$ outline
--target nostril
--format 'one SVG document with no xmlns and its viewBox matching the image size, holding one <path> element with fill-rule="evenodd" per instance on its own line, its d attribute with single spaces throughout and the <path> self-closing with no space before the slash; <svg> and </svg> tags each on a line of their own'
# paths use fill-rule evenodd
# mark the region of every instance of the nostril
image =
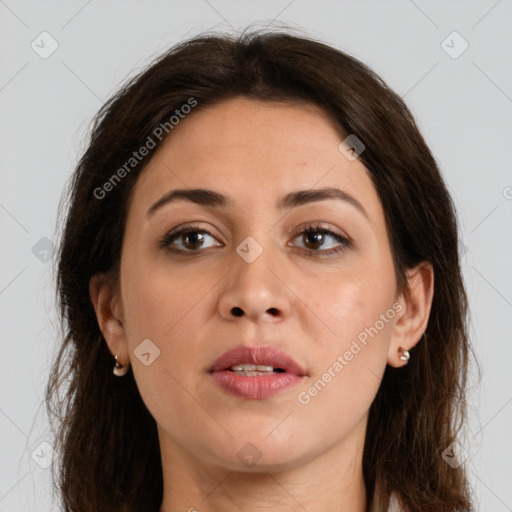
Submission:
<svg viewBox="0 0 512 512">
<path fill-rule="evenodd" d="M 270 314 L 275 316 L 278 315 L 278 310 L 275 308 L 272 308 L 268 309 L 268 311 Z"/>
<path fill-rule="evenodd" d="M 237 307 L 233 307 L 231 311 L 233 315 L 238 317 L 243 315 L 243 310 L 241 308 Z"/>
</svg>

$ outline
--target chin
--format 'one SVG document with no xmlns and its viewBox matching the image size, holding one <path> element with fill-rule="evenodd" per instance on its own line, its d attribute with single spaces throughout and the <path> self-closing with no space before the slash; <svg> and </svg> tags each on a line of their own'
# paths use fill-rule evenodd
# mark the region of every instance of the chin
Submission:
<svg viewBox="0 0 512 512">
<path fill-rule="evenodd" d="M 232 444 L 228 459 L 226 459 L 226 453 L 216 453 L 217 458 L 221 460 L 221 465 L 232 471 L 247 473 L 272 473 L 286 471 L 297 467 L 313 458 L 315 450 L 299 447 L 290 440 L 282 443 L 271 442 L 267 439 L 257 436 L 252 437 L 248 437 L 246 442 L 238 441 L 242 438 L 237 438 Z"/>
<path fill-rule="evenodd" d="M 277 456 L 274 454 L 265 456 L 261 454 L 261 458 L 257 457 L 252 461 L 247 460 L 241 461 L 235 454 L 235 458 L 225 462 L 225 467 L 231 471 L 235 471 L 241 473 L 261 474 L 268 473 L 278 473 L 294 469 L 304 463 L 294 455 L 290 453 L 286 456 Z"/>
</svg>

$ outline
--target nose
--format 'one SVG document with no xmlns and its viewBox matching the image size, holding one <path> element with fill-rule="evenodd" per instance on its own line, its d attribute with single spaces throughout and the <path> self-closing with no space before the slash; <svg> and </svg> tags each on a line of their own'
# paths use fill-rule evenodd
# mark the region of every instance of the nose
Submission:
<svg viewBox="0 0 512 512">
<path fill-rule="evenodd" d="M 272 257 L 270 250 L 265 250 L 258 258 L 250 263 L 246 261 L 235 252 L 233 254 L 233 263 L 232 270 L 223 281 L 223 286 L 219 302 L 219 312 L 223 318 L 230 320 L 240 317 L 245 317 L 255 323 L 277 323 L 282 321 L 290 315 L 293 301 L 293 293 L 290 288 L 283 271 L 276 263 L 276 259 Z"/>
</svg>

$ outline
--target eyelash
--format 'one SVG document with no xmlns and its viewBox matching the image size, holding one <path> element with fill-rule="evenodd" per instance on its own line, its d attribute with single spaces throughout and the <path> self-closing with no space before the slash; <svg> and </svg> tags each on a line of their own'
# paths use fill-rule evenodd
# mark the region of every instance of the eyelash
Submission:
<svg viewBox="0 0 512 512">
<path fill-rule="evenodd" d="M 344 237 L 330 230 L 321 227 L 319 223 L 307 225 L 292 238 L 296 239 L 299 235 L 310 234 L 314 233 L 332 236 L 340 244 L 334 248 L 323 250 L 318 250 L 298 248 L 308 252 L 314 257 L 326 257 L 338 254 L 351 246 L 351 241 Z M 216 237 L 208 230 L 198 225 L 191 225 L 177 231 L 171 231 L 165 235 L 159 243 L 159 248 L 168 250 L 173 253 L 182 256 L 192 254 L 196 254 L 202 252 L 201 250 L 195 250 L 197 251 L 177 249 L 171 246 L 171 243 L 182 235 L 196 232 L 205 233 L 214 238 Z"/>
</svg>

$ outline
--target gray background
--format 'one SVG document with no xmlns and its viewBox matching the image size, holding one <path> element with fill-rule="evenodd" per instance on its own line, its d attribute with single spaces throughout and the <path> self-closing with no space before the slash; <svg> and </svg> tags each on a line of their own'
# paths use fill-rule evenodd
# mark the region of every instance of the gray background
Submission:
<svg viewBox="0 0 512 512">
<path fill-rule="evenodd" d="M 342 49 L 371 66 L 407 102 L 442 169 L 458 209 L 464 253 L 462 263 L 471 305 L 471 334 L 483 375 L 480 386 L 473 371 L 467 439 L 460 441 L 477 498 L 477 510 L 499 512 L 512 511 L 512 449 L 509 437 L 512 423 L 511 344 L 508 321 L 512 315 L 512 274 L 510 265 L 512 222 L 512 167 L 509 156 L 512 143 L 512 30 L 512 0 L 458 1 L 395 0 L 391 1 L 263 1 L 193 0 L 189 2 L 89 1 L 47 2 L 0 0 L 0 163 L 0 218 L 2 262 L 0 269 L 0 460 L 0 512 L 57 511 L 57 505 L 52 503 L 48 464 L 52 457 L 41 401 L 58 334 L 53 299 L 51 250 L 58 237 L 56 214 L 62 190 L 84 147 L 88 124 L 95 112 L 125 78 L 175 42 L 207 29 L 236 30 L 251 24 L 261 27 L 285 24 Z M 59 46 L 47 59 L 40 55 L 52 47 L 47 31 Z M 466 40 L 469 47 L 460 55 Z"/>
</svg>

